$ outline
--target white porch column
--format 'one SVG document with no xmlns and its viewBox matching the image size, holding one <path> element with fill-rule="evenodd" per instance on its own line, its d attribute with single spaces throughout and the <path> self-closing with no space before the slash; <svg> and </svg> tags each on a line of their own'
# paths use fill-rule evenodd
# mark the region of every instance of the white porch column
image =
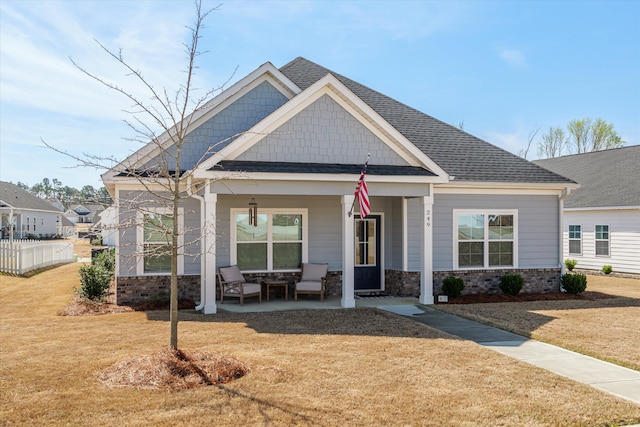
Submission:
<svg viewBox="0 0 640 427">
<path fill-rule="evenodd" d="M 342 236 L 343 240 L 342 244 L 343 248 L 342 267 L 342 293 L 341 306 L 344 308 L 351 308 L 355 307 L 354 289 L 354 264 L 355 260 L 354 251 L 354 216 L 349 216 L 349 212 L 356 196 L 352 195 L 342 195 Z"/>
<path fill-rule="evenodd" d="M 421 259 L 420 292 L 420 296 L 419 300 L 421 304 L 434 304 L 433 287 L 433 191 L 433 186 L 430 186 L 430 196 L 422 197 L 420 202 L 422 218 L 423 230 L 421 241 Z"/>
<path fill-rule="evenodd" d="M 401 211 L 402 219 L 402 271 L 407 272 L 408 270 L 408 237 L 409 233 L 408 226 L 408 200 L 406 197 L 402 197 L 402 207 L 401 205 L 402 213 Z"/>
<path fill-rule="evenodd" d="M 205 203 L 205 223 L 203 224 L 202 233 L 204 233 L 204 247 L 205 249 L 202 260 L 205 264 L 205 277 L 200 279 L 205 281 L 204 309 L 203 310 L 204 314 L 214 314 L 217 312 L 216 299 L 216 223 L 216 216 L 217 194 L 208 192 L 208 188 L 204 195 Z"/>
</svg>

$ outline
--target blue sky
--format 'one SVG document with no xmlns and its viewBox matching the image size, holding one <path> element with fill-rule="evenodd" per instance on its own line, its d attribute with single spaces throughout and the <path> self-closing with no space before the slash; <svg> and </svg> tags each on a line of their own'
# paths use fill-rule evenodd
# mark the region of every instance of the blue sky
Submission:
<svg viewBox="0 0 640 427">
<path fill-rule="evenodd" d="M 267 61 L 278 67 L 301 55 L 452 125 L 462 124 L 468 132 L 516 154 L 526 147 L 530 134 L 540 127 L 538 137 L 552 126 L 564 127 L 572 118 L 601 118 L 611 123 L 628 146 L 640 144 L 640 1 L 228 1 L 209 16 L 203 36 L 197 81 L 203 90 L 239 79 Z M 194 7 L 191 1 L 0 1 L 0 180 L 35 184 L 45 177 L 60 179 L 64 185 L 80 188 L 84 185 L 101 186 L 100 170 L 76 166 L 74 160 L 43 147 L 41 139 L 62 150 L 78 155 L 85 153 L 122 159 L 141 146 L 126 139 L 134 136 L 121 120 L 126 119 L 127 100 L 86 77 L 70 61 L 70 57 L 90 71 L 126 85 L 126 74 L 99 48 L 94 39 L 114 50 L 122 49 L 124 57 L 157 86 L 175 91 L 185 65 L 182 43 L 188 40 L 187 26 L 193 21 Z M 527 159 L 537 159 L 536 149 L 532 146 Z M 211 8 L 220 2 L 204 2 Z"/>
</svg>

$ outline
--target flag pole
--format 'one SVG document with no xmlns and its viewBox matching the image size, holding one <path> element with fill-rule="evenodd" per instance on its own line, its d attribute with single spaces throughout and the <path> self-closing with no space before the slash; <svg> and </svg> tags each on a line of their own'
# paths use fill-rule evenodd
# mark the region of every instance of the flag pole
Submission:
<svg viewBox="0 0 640 427">
<path fill-rule="evenodd" d="M 364 171 L 365 173 L 366 168 L 371 157 L 371 155 L 369 152 L 367 155 L 367 158 L 363 167 L 361 174 L 361 176 Z M 350 210 L 348 213 L 348 217 L 351 217 L 353 213 L 353 210 L 355 206 L 355 203 L 357 199 L 355 196 Z"/>
</svg>

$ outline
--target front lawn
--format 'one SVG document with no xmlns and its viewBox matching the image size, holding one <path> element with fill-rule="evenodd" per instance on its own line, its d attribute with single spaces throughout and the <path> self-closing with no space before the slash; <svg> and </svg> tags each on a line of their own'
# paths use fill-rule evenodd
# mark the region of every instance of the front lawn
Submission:
<svg viewBox="0 0 640 427">
<path fill-rule="evenodd" d="M 228 426 L 251 425 L 375 426 L 382 425 L 428 425 L 493 426 L 497 425 L 566 426 L 624 425 L 640 422 L 640 406 L 488 350 L 471 342 L 453 338 L 411 320 L 373 309 L 326 310 L 269 313 L 201 315 L 191 311 L 180 312 L 179 343 L 182 348 L 213 350 L 238 359 L 251 367 L 248 375 L 227 384 L 173 392 L 107 387 L 100 382 L 97 373 L 116 362 L 165 349 L 169 340 L 168 311 L 159 311 L 71 317 L 56 315 L 73 297 L 72 288 L 78 285 L 78 264 L 69 264 L 0 286 L 0 419 L 7 425 L 187 425 Z"/>
<path fill-rule="evenodd" d="M 640 352 L 638 348 L 640 341 L 640 280 L 617 278 L 609 276 L 587 276 L 587 291 L 605 294 L 611 298 L 582 299 L 474 304 L 458 304 L 436 305 L 437 309 L 475 320 L 578 352 L 635 369 L 640 371 Z"/>
</svg>

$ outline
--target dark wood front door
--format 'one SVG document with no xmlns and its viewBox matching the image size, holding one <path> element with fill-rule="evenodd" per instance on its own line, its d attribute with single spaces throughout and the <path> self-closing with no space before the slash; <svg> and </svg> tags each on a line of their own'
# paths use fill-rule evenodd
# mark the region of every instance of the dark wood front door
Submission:
<svg viewBox="0 0 640 427">
<path fill-rule="evenodd" d="M 362 219 L 357 215 L 355 218 L 355 256 L 354 291 L 361 291 L 366 290 L 377 291 L 381 290 L 381 243 L 380 233 L 381 227 L 381 217 L 378 215 L 370 215 Z"/>
</svg>

